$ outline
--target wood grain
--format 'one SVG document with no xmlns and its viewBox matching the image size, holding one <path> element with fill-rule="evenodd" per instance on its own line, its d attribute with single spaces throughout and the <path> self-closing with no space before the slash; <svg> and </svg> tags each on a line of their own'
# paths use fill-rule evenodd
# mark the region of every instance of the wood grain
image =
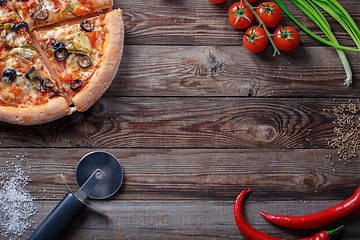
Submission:
<svg viewBox="0 0 360 240">
<path fill-rule="evenodd" d="M 230 239 L 245 239 L 236 226 L 233 217 L 233 201 L 127 201 L 100 202 L 91 203 L 99 212 L 88 209 L 84 210 L 73 222 L 66 232 L 62 235 L 60 239 L 69 239 L 86 240 L 90 235 L 92 239 Z M 339 201 L 286 201 L 262 202 L 256 201 L 251 192 L 245 203 L 244 208 L 247 221 L 257 229 L 261 229 L 268 234 L 281 238 L 292 239 L 311 236 L 323 229 L 305 230 L 293 230 L 281 228 L 266 222 L 259 214 L 260 210 L 265 210 L 285 214 L 293 214 L 312 213 L 317 210 L 335 205 Z M 357 230 L 349 232 L 345 229 L 340 239 L 356 239 L 360 233 L 357 227 L 359 214 L 355 214 L 338 223 Z M 39 211 L 35 220 L 35 226 L 55 207 L 55 203 L 46 201 L 38 203 Z M 331 225 L 325 229 L 329 230 L 339 225 Z"/>
<path fill-rule="evenodd" d="M 331 47 L 325 46 L 301 31 L 299 47 L 293 52 L 274 57 L 270 46 L 261 54 L 248 53 L 242 45 L 243 31 L 234 28 L 228 23 L 227 12 L 232 0 L 218 6 L 206 0 L 155 0 L 150 2 L 143 0 L 114 0 L 114 7 L 123 9 L 125 21 L 125 42 L 123 59 L 113 83 L 104 96 L 89 110 L 45 124 L 28 127 L 0 123 L 0 171 L 9 171 L 19 164 L 32 181 L 25 187 L 35 199 L 38 211 L 33 218 L 34 224 L 21 239 L 25 239 L 56 205 L 68 191 L 64 180 L 74 192 L 78 189 L 74 176 L 77 163 L 87 153 L 96 150 L 105 150 L 117 156 L 124 167 L 124 181 L 119 192 L 109 199 L 103 201 L 87 200 L 98 212 L 88 208 L 80 214 L 59 239 L 69 240 L 108 239 L 245 239 L 236 227 L 233 217 L 233 202 L 237 194 L 248 186 L 253 190 L 245 204 L 245 215 L 250 224 L 262 231 L 281 238 L 292 239 L 310 236 L 323 229 L 300 231 L 281 228 L 268 223 L 259 215 L 260 209 L 273 214 L 305 215 L 333 206 L 352 195 L 360 182 L 360 163 L 354 161 L 345 165 L 337 160 L 337 151 L 328 148 L 327 139 L 333 137 L 335 115 L 322 110 L 353 101 L 357 103 L 359 95 L 360 53 L 346 51 L 354 76 L 354 83 L 350 88 L 343 85 L 345 74 L 337 54 Z M 359 239 L 359 212 L 324 229 L 328 230 L 344 223 L 346 229 L 340 239 Z M 292 13 L 311 30 L 321 35 L 320 30 L 287 0 L 283 0 Z M 356 22 L 360 23 L 360 10 L 358 0 L 342 0 L 342 4 Z M 351 40 L 336 22 L 328 18 L 340 44 L 355 47 Z M 281 24 L 295 26 L 285 14 Z"/>
<path fill-rule="evenodd" d="M 350 87 L 344 86 L 345 72 L 335 49 L 323 47 L 298 47 L 294 52 L 282 54 L 276 57 L 272 57 L 273 51 L 269 46 L 264 53 L 256 54 L 248 52 L 244 47 L 238 46 L 148 46 L 135 46 L 127 45 L 124 49 L 124 55 L 117 75 L 106 96 L 199 96 L 276 97 L 358 97 L 360 93 L 358 86 L 360 77 L 360 53 L 346 52 L 353 72 L 354 84 Z"/>
<path fill-rule="evenodd" d="M 335 115 L 322 111 L 347 102 L 347 99 L 340 99 L 335 102 L 331 99 L 313 98 L 209 98 L 148 98 L 144 97 L 114 98 L 104 98 L 88 111 L 84 113 L 77 113 L 65 118 L 47 124 L 29 127 L 19 126 L 15 128 L 8 124 L 1 123 L 0 147 L 20 146 L 25 147 L 56 147 L 123 148 L 251 148 L 284 149 L 309 148 L 327 148 L 327 139 L 335 136 L 333 132 Z"/>
<path fill-rule="evenodd" d="M 111 198 L 125 201 L 138 200 L 177 200 L 232 201 L 241 189 L 251 187 L 254 191 L 252 195 L 259 201 L 270 200 L 338 200 L 345 199 L 353 194 L 360 181 L 359 171 L 360 164 L 355 162 L 344 165 L 336 160 L 336 154 L 335 150 L 305 149 L 283 150 L 247 150 L 224 149 L 220 150 L 203 149 L 103 149 L 117 156 L 124 167 L 124 182 L 119 193 Z M 69 149 L 53 149 L 4 149 L 0 157 L 0 169 L 11 169 L 12 164 L 21 164 L 32 181 L 27 188 L 31 194 L 39 200 L 60 200 L 68 190 L 64 182 L 65 181 L 73 191 L 77 190 L 75 179 L 75 173 L 76 165 L 83 156 L 94 149 L 85 148 Z M 333 155 L 333 159 L 330 163 L 325 155 Z"/>
<path fill-rule="evenodd" d="M 155 0 L 150 2 L 143 0 L 123 0 L 115 3 L 114 7 L 122 8 L 124 12 L 126 39 L 125 37 L 125 44 L 134 45 L 207 45 L 228 45 L 226 46 L 242 45 L 242 38 L 244 31 L 232 27 L 228 21 L 227 12 L 233 1 L 226 1 L 226 3 L 217 5 L 213 4 L 206 0 L 180 1 L 171 1 Z M 304 25 L 312 31 L 325 38 L 316 25 L 309 20 L 299 9 L 288 0 L 284 0 L 283 2 L 297 19 Z M 341 27 L 332 18 L 325 14 L 341 44 L 349 46 L 355 46 L 351 39 Z M 356 23 L 360 22 L 360 9 L 353 6 L 358 6 L 358 0 L 349 0 L 340 2 L 353 18 Z M 314 46 L 321 46 L 322 44 L 298 28 L 300 33 L 301 45 Z M 283 13 L 282 25 L 287 24 L 298 27 Z"/>
</svg>

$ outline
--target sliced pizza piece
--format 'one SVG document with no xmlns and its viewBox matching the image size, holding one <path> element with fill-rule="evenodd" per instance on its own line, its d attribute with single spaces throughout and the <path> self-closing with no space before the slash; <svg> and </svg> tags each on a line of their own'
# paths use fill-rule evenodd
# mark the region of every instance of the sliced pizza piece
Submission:
<svg viewBox="0 0 360 240">
<path fill-rule="evenodd" d="M 54 79 L 50 75 L 43 62 L 37 50 L 32 43 L 31 39 L 26 30 L 26 23 L 22 22 L 14 23 L 10 23 L 11 28 L 1 30 L 0 33 L 2 40 L 0 43 L 0 72 L 1 76 L 0 87 L 0 121 L 16 124 L 27 125 L 39 124 L 51 121 L 70 114 L 74 111 L 69 108 L 67 101 L 63 97 L 59 95 L 59 90 Z"/>
<path fill-rule="evenodd" d="M 56 23 L 60 21 L 78 16 L 82 16 L 91 13 L 100 11 L 107 8 L 112 7 L 114 1 L 110 0 L 9 0 L 14 8 L 18 11 L 22 19 L 29 23 L 30 29 L 41 27 Z"/>
<path fill-rule="evenodd" d="M 19 17 L 17 13 L 6 0 L 0 0 L 0 29 L 5 23 L 9 23 L 17 20 Z"/>
<path fill-rule="evenodd" d="M 118 69 L 122 54 L 124 35 L 122 12 L 119 8 L 103 15 L 81 21 L 80 23 L 68 26 L 63 26 L 48 30 L 42 30 L 35 33 L 37 39 L 50 61 L 50 63 L 58 75 L 59 86 L 63 87 L 69 94 L 76 108 L 80 111 L 85 111 L 96 102 L 107 89 L 112 82 Z"/>
</svg>

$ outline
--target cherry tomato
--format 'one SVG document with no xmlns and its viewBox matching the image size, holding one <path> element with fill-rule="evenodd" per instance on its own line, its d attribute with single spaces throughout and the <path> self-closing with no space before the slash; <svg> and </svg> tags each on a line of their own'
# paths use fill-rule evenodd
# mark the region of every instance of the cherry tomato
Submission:
<svg viewBox="0 0 360 240">
<path fill-rule="evenodd" d="M 264 2 L 260 4 L 259 4 L 257 9 L 256 7 L 256 12 L 264 23 L 267 28 L 271 28 L 274 27 L 280 23 L 282 16 L 282 12 L 280 8 L 276 3 L 272 2 Z M 259 21 L 256 17 L 256 19 L 259 24 Z"/>
<path fill-rule="evenodd" d="M 216 3 L 222 3 L 226 1 L 224 0 L 209 0 L 210 2 L 214 3 L 218 4 Z"/>
<path fill-rule="evenodd" d="M 295 28 L 288 26 L 283 26 L 285 27 L 280 27 L 276 29 L 273 36 L 273 40 L 276 46 L 280 51 L 289 52 L 295 49 L 297 46 L 299 42 L 299 36 L 297 31 Z"/>
<path fill-rule="evenodd" d="M 262 27 L 256 26 L 251 26 L 245 33 L 243 39 L 243 43 L 246 48 L 250 51 L 256 53 L 261 51 L 264 50 L 268 42 L 268 37 L 265 31 Z"/>
<path fill-rule="evenodd" d="M 254 15 L 247 5 L 243 2 L 235 2 L 229 9 L 228 15 L 230 23 L 235 27 L 241 29 L 247 28 L 251 23 L 253 21 Z"/>
</svg>

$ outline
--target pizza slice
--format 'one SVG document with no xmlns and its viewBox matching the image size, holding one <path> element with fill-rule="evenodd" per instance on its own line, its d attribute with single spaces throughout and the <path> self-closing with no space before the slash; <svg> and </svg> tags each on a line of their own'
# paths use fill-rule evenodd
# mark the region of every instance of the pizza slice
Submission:
<svg viewBox="0 0 360 240">
<path fill-rule="evenodd" d="M 112 7 L 114 1 L 110 0 L 8 0 L 13 7 L 13 8 L 17 10 L 20 15 L 22 19 L 29 23 L 30 29 L 41 27 L 56 23 L 60 21 L 78 16 L 82 16 L 91 13 L 100 11 L 107 8 Z"/>
<path fill-rule="evenodd" d="M 46 122 L 71 114 L 73 110 L 69 108 L 69 106 L 65 98 L 61 96 L 55 80 L 50 75 L 44 64 L 27 31 L 28 27 L 26 22 L 17 22 L 15 23 L 6 23 L 6 27 L 0 30 L 1 41 L 0 42 L 0 72 L 1 76 L 0 87 L 0 120 L 10 123 L 16 124 L 27 125 L 38 124 Z"/>
<path fill-rule="evenodd" d="M 11 22 L 19 18 L 17 13 L 6 0 L 0 0 L 0 21 L 1 25 L 6 24 L 4 23 Z"/>
<path fill-rule="evenodd" d="M 85 111 L 98 100 L 111 84 L 118 69 L 122 54 L 124 32 L 122 12 L 119 8 L 105 14 L 100 15 L 96 17 L 84 20 L 77 24 L 61 26 L 48 30 L 35 31 L 35 35 L 42 49 L 48 57 L 51 65 L 57 74 L 59 84 L 69 95 L 76 108 L 80 111 Z"/>
</svg>

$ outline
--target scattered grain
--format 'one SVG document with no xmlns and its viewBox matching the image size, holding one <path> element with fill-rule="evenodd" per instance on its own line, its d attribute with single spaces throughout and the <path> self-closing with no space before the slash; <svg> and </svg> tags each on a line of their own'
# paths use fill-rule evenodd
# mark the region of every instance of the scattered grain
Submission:
<svg viewBox="0 0 360 240">
<path fill-rule="evenodd" d="M 333 130 L 336 137 L 332 139 L 327 139 L 328 143 L 328 147 L 336 149 L 338 155 L 339 161 L 346 165 L 351 162 L 351 159 L 357 159 L 358 155 L 357 153 L 360 149 L 360 119 L 358 115 L 360 110 L 360 103 L 353 103 L 350 99 L 347 104 L 343 104 L 335 106 L 330 109 L 325 109 L 322 111 L 332 112 L 336 118 L 333 122 L 335 125 L 334 130 Z"/>
<path fill-rule="evenodd" d="M 28 176 L 25 175 L 24 167 L 17 163 L 7 161 L 7 168 L 1 168 L 0 177 L 0 236 L 10 240 L 19 239 L 32 224 L 30 217 L 37 211 L 33 199 L 30 194 L 24 187 L 31 181 Z M 20 157 L 16 157 L 16 162 L 21 162 Z"/>
</svg>

